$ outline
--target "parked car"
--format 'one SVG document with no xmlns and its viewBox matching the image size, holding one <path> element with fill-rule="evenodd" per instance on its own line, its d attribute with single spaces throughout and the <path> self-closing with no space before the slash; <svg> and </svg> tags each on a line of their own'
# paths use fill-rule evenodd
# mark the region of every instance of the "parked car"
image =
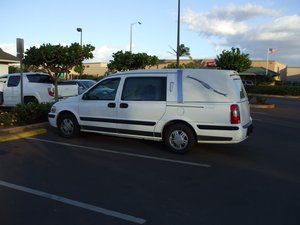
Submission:
<svg viewBox="0 0 300 225">
<path fill-rule="evenodd" d="M 79 94 L 81 94 L 95 84 L 96 84 L 96 81 L 87 79 L 78 79 L 76 80 L 68 80 L 64 81 L 64 83 L 73 84 L 77 84 L 79 89 Z"/>
<path fill-rule="evenodd" d="M 184 153 L 190 150 L 195 143 L 238 143 L 246 139 L 252 130 L 252 121 L 247 96 L 239 75 L 235 71 L 192 69 L 181 70 L 177 69 L 163 70 L 144 70 L 121 72 L 103 79 L 83 94 L 54 104 L 48 116 L 50 125 L 57 127 L 60 134 L 64 137 L 69 138 L 78 135 L 80 131 L 108 134 L 126 137 L 162 141 L 172 152 Z"/>
<path fill-rule="evenodd" d="M 51 75 L 43 73 L 27 72 L 23 74 L 23 99 L 24 103 L 32 102 L 36 102 L 40 103 L 45 102 L 50 102 L 54 101 L 54 83 Z M 0 105 L 12 107 L 20 103 L 21 103 L 21 73 L 13 73 L 15 74 L 0 75 Z M 73 85 L 58 85 L 58 93 L 60 98 L 63 98 L 71 96 L 78 95 L 78 85 Z"/>
<path fill-rule="evenodd" d="M 242 80 L 242 81 L 245 87 L 246 86 L 254 86 L 254 82 L 251 80 Z"/>
</svg>

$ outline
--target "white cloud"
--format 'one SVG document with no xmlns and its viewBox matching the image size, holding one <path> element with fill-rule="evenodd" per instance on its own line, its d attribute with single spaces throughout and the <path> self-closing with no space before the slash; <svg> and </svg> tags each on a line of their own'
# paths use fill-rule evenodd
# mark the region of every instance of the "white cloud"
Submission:
<svg viewBox="0 0 300 225">
<path fill-rule="evenodd" d="M 119 47 L 109 46 L 103 45 L 105 46 L 97 47 L 96 48 L 93 53 L 94 57 L 93 59 L 87 61 L 92 62 L 110 62 L 108 61 L 112 59 L 112 54 L 118 51 L 123 50 L 123 49 Z"/>
<path fill-rule="evenodd" d="M 90 60 L 87 61 L 89 62 L 108 62 L 112 59 L 112 55 L 113 53 L 118 51 L 123 50 L 121 47 L 108 46 L 104 45 L 105 46 L 96 47 L 94 51 L 93 52 L 94 58 Z M 0 47 L 4 51 L 12 55 L 16 55 L 16 44 L 12 44 L 1 44 Z M 39 48 L 40 44 L 39 44 L 32 45 Z M 29 46 L 25 46 L 25 49 L 32 47 L 32 46 L 28 47 Z M 67 44 L 61 43 L 59 44 L 64 45 L 66 45 Z"/>
<path fill-rule="evenodd" d="M 296 15 L 286 16 L 282 16 L 279 11 L 271 10 L 258 5 L 247 4 L 242 6 L 230 5 L 224 8 L 214 7 L 211 12 L 201 13 L 203 12 L 195 12 L 191 10 L 187 10 L 183 16 L 182 21 L 187 24 L 190 30 L 198 33 L 207 38 L 212 47 L 220 46 L 220 49 L 235 47 L 246 49 L 245 52 L 250 54 L 250 58 L 259 58 L 266 59 L 266 48 L 274 47 L 279 49 L 278 53 L 274 54 L 274 58 L 279 61 L 294 66 L 299 66 L 300 30 L 300 16 Z M 213 38 L 214 42 L 211 41 Z"/>
<path fill-rule="evenodd" d="M 198 13 L 194 12 L 191 10 L 187 10 L 187 11 L 183 17 L 182 16 L 182 21 L 187 24 L 190 30 L 197 32 L 206 36 L 221 36 L 219 37 L 230 35 L 237 35 L 235 34 L 246 32 L 248 29 L 247 25 L 243 22 L 237 22 L 232 19 L 228 19 L 226 20 L 222 18 L 219 18 L 217 15 L 209 13 Z"/>
<path fill-rule="evenodd" d="M 254 18 L 258 16 L 269 16 L 273 17 L 278 16 L 281 14 L 277 11 L 268 9 L 263 7 L 259 5 L 254 5 L 249 3 L 241 6 L 239 6 L 232 4 L 231 4 L 224 8 L 216 7 L 214 9 L 214 14 L 215 14 L 220 18 L 232 19 L 235 21 L 243 21 L 248 20 L 252 18 Z"/>
</svg>

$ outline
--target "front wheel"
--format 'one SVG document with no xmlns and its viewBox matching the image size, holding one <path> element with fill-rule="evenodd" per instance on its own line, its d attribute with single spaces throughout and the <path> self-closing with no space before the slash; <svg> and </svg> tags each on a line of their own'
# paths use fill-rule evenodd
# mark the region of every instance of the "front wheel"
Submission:
<svg viewBox="0 0 300 225">
<path fill-rule="evenodd" d="M 70 138 L 78 135 L 79 133 L 79 125 L 74 115 L 73 115 L 69 113 L 65 113 L 60 116 L 59 115 L 58 124 L 58 130 L 61 136 L 62 136 L 66 138 Z"/>
<path fill-rule="evenodd" d="M 187 152 L 190 151 L 195 143 L 195 138 L 194 134 L 191 129 L 187 126 L 183 124 L 176 124 L 169 126 L 166 130 L 164 136 L 164 143 L 169 150 L 176 153 L 180 153 L 182 154 Z"/>
</svg>

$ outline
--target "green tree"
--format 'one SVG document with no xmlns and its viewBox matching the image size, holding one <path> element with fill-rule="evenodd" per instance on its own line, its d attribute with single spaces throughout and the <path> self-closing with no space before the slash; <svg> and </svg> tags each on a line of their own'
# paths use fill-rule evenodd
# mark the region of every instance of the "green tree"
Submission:
<svg viewBox="0 0 300 225">
<path fill-rule="evenodd" d="M 234 70 L 238 72 L 241 72 L 246 70 L 250 68 L 251 66 L 251 61 L 249 58 L 249 54 L 241 53 L 239 48 L 233 48 L 232 46 L 231 51 L 225 50 L 223 50 L 221 54 L 217 56 L 215 60 L 217 67 L 222 68 L 220 69 Z"/>
<path fill-rule="evenodd" d="M 9 66 L 8 68 L 9 74 L 13 73 L 17 73 L 20 72 L 20 68 L 13 66 Z"/>
<path fill-rule="evenodd" d="M 24 65 L 28 67 L 33 66 L 40 68 L 44 68 L 48 73 L 52 75 L 54 80 L 55 86 L 55 100 L 58 101 L 58 94 L 57 83 L 59 75 L 63 73 L 67 73 L 72 67 L 81 65 L 82 61 L 88 59 L 93 58 L 92 52 L 95 48 L 91 45 L 86 45 L 82 46 L 77 43 L 74 43 L 69 46 L 55 45 L 48 44 L 44 44 L 38 48 L 34 47 L 27 49 L 25 53 L 25 57 L 23 61 Z"/>
<path fill-rule="evenodd" d="M 83 72 L 85 68 L 86 67 L 82 64 L 78 65 L 74 67 L 74 71 L 79 74 L 83 74 Z"/>
<path fill-rule="evenodd" d="M 107 64 L 108 68 L 111 72 L 118 71 L 123 71 L 139 69 L 145 69 L 147 65 L 148 66 L 152 66 L 157 65 L 159 60 L 158 60 L 157 56 L 152 56 L 145 53 L 132 53 L 128 51 L 123 52 L 122 50 L 112 54 L 113 59 Z"/>
</svg>

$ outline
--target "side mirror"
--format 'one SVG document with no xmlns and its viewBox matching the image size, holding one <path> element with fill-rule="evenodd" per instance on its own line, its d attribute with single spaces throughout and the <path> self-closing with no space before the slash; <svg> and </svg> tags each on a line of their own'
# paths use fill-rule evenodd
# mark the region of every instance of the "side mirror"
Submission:
<svg viewBox="0 0 300 225">
<path fill-rule="evenodd" d="M 84 93 L 82 99 L 84 100 L 88 100 L 89 98 L 87 94 L 88 93 Z"/>
</svg>

